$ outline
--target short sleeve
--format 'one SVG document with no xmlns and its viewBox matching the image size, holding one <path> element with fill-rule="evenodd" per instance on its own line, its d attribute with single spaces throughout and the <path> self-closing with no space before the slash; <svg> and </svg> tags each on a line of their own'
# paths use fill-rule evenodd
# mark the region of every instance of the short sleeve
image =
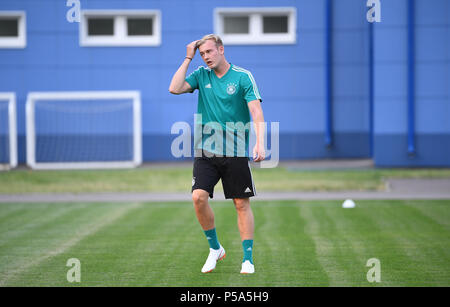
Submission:
<svg viewBox="0 0 450 307">
<path fill-rule="evenodd" d="M 202 67 L 201 66 L 199 67 L 189 75 L 186 77 L 185 81 L 188 82 L 192 89 L 193 92 L 196 89 L 198 89 L 199 81 L 199 75 L 200 77 Z"/>
<path fill-rule="evenodd" d="M 242 79 L 244 91 L 244 98 L 246 101 L 248 103 L 255 100 L 260 100 L 262 103 L 262 101 L 258 88 L 254 79 L 251 73 L 247 72 L 243 77 Z"/>
</svg>

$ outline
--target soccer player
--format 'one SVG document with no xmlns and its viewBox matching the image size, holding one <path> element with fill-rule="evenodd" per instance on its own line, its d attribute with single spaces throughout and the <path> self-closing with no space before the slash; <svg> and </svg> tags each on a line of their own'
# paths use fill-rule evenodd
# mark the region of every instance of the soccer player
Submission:
<svg viewBox="0 0 450 307">
<path fill-rule="evenodd" d="M 254 219 L 249 198 L 256 195 L 249 162 L 248 146 L 249 142 L 250 113 L 253 119 L 256 136 L 256 144 L 253 150 L 253 159 L 256 163 L 265 159 L 264 138 L 264 120 L 259 91 L 252 75 L 249 71 L 228 62 L 225 57 L 223 43 L 219 36 L 210 34 L 187 45 L 186 57 L 172 79 L 169 90 L 173 94 L 192 93 L 196 88 L 199 92 L 197 117 L 201 115 L 201 121 L 196 123 L 194 135 L 201 134 L 201 139 L 196 138 L 194 147 L 195 155 L 193 170 L 192 191 L 192 197 L 197 218 L 209 243 L 210 249 L 209 255 L 201 271 L 207 273 L 215 269 L 217 262 L 225 257 L 225 250 L 219 242 L 214 221 L 214 214 L 208 202 L 208 196 L 212 198 L 215 185 L 221 179 L 226 199 L 233 199 L 237 214 L 238 225 L 243 249 L 242 274 L 251 274 L 255 272 L 252 253 L 253 249 Z M 186 78 L 187 69 L 195 54 L 197 49 L 207 67 L 201 66 Z M 202 134 L 206 131 L 214 131 L 222 134 L 212 142 L 208 138 L 208 133 Z"/>
</svg>

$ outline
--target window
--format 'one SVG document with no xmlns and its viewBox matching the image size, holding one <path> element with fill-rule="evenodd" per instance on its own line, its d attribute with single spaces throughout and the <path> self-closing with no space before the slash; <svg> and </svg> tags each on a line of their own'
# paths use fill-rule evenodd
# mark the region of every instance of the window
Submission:
<svg viewBox="0 0 450 307">
<path fill-rule="evenodd" d="M 286 16 L 263 16 L 263 33 L 288 33 L 288 17 Z"/>
<path fill-rule="evenodd" d="M 224 16 L 223 22 L 224 24 L 224 28 L 223 30 L 225 34 L 245 34 L 249 33 L 249 17 L 247 16 Z"/>
<path fill-rule="evenodd" d="M 0 19 L 0 37 L 18 37 L 19 35 L 18 33 L 19 23 L 18 19 L 14 18 L 15 19 L 8 19 L 2 18 L 4 19 Z"/>
<path fill-rule="evenodd" d="M 97 10 L 84 10 L 82 14 L 80 25 L 80 46 L 159 46 L 161 43 L 161 15 L 160 11 L 154 10 L 124 11 L 110 10 L 101 11 Z"/>
<path fill-rule="evenodd" d="M 149 36 L 153 35 L 153 19 L 151 18 L 128 18 L 127 21 L 128 25 L 127 23 L 128 35 L 130 36 L 149 35 Z"/>
<path fill-rule="evenodd" d="M 105 35 L 113 36 L 114 34 L 114 19 L 112 18 L 94 18 L 94 17 L 88 19 L 88 36 Z"/>
<path fill-rule="evenodd" d="M 215 25 L 215 33 L 221 36 L 225 44 L 296 44 L 296 8 L 286 7 L 260 7 L 248 8 L 242 7 L 240 8 L 216 8 L 214 13 Z"/>
<path fill-rule="evenodd" d="M 0 11 L 0 48 L 26 48 L 26 27 L 25 12 L 15 11 Z"/>
</svg>

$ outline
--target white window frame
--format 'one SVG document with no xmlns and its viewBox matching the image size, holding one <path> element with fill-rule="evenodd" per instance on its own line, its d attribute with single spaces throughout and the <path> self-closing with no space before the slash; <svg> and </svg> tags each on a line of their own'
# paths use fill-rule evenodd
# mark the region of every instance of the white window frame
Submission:
<svg viewBox="0 0 450 307">
<path fill-rule="evenodd" d="M 0 17 L 17 18 L 17 16 L 19 21 L 18 24 L 18 37 L 11 38 L 9 37 L 0 37 L 0 48 L 25 48 L 27 43 L 26 36 L 26 15 L 25 11 L 0 11 Z"/>
<path fill-rule="evenodd" d="M 8 101 L 8 118 L 9 140 L 9 167 L 12 168 L 16 167 L 18 163 L 17 139 L 17 117 L 16 96 L 14 92 L 0 92 L 0 100 L 3 101 L 5 100 Z"/>
<path fill-rule="evenodd" d="M 295 44 L 297 41 L 297 12 L 295 7 L 225 7 L 227 8 L 219 7 L 214 9 L 214 32 L 222 38 L 224 44 L 231 45 L 244 45 L 267 44 Z M 249 34 L 224 34 L 223 16 L 231 16 L 235 17 L 240 16 L 249 16 Z M 276 33 L 263 33 L 263 16 L 281 16 L 279 15 L 288 16 L 288 33 L 284 33 L 280 34 Z"/>
<path fill-rule="evenodd" d="M 81 10 L 81 19 L 79 25 L 79 30 L 80 46 L 85 47 L 120 47 L 157 46 L 161 45 L 161 11 L 157 10 Z M 151 17 L 153 20 L 153 35 L 131 36 L 127 35 L 127 17 Z M 88 35 L 88 17 L 110 17 L 114 19 L 114 35 L 110 36 L 111 35 L 99 36 L 101 35 L 91 36 Z"/>
</svg>

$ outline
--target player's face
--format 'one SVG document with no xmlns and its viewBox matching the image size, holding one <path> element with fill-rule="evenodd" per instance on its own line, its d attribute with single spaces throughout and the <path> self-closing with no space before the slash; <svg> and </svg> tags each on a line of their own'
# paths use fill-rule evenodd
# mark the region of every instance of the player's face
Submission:
<svg viewBox="0 0 450 307">
<path fill-rule="evenodd" d="M 199 47 L 199 51 L 202 58 L 206 64 L 209 68 L 214 69 L 220 65 L 222 60 L 223 60 L 223 46 L 217 47 L 214 41 L 212 40 L 207 40 L 206 42 Z"/>
</svg>

